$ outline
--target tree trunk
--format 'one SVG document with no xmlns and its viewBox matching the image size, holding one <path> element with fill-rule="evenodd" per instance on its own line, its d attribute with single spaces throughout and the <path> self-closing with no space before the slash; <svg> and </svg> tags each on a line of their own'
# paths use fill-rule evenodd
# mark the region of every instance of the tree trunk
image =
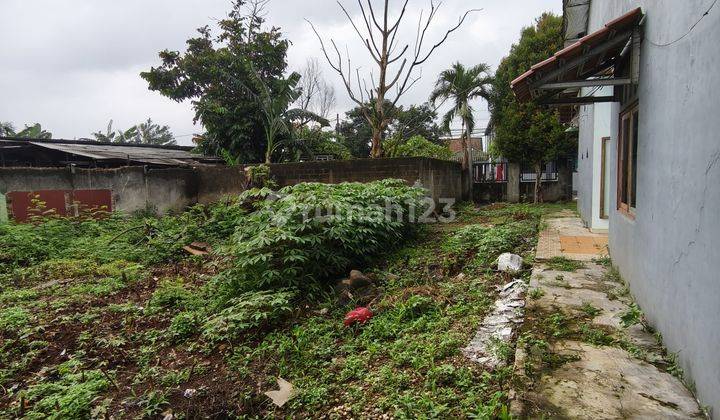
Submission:
<svg viewBox="0 0 720 420">
<path fill-rule="evenodd" d="M 542 174 L 542 163 L 537 163 L 534 165 L 535 173 L 534 198 L 534 203 L 543 203 L 542 190 L 542 184 L 541 180 Z"/>
<path fill-rule="evenodd" d="M 462 121 L 461 140 L 461 146 L 463 153 L 463 157 L 461 162 L 463 170 L 467 171 L 469 166 L 470 159 L 468 149 L 468 145 L 466 135 L 466 130 L 465 128 L 466 126 L 464 118 Z"/>
<path fill-rule="evenodd" d="M 372 146 L 370 156 L 372 158 L 378 158 L 382 157 L 382 148 L 381 144 L 382 136 L 382 130 L 376 130 L 374 127 L 373 129 Z"/>
</svg>

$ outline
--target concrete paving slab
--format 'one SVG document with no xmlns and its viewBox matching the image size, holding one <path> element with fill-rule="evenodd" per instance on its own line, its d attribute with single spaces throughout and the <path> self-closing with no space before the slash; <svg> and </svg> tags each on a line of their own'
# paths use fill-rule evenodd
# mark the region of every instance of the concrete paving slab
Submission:
<svg viewBox="0 0 720 420">
<path fill-rule="evenodd" d="M 678 378 L 664 371 L 667 362 L 663 357 L 663 349 L 657 338 L 640 323 L 628 326 L 623 324 L 622 318 L 631 308 L 632 300 L 623 285 L 607 273 L 609 268 L 592 260 L 600 254 L 572 254 L 562 251 L 561 238 L 591 246 L 594 250 L 607 241 L 607 235 L 590 233 L 578 219 L 568 216 L 560 218 L 554 217 L 546 221 L 547 227 L 540 235 L 535 265 L 531 274 L 529 288 L 532 298 L 527 301 L 527 313 L 535 315 L 528 318 L 522 329 L 527 332 L 542 331 L 538 328 L 550 314 L 563 313 L 569 321 L 568 333 L 557 339 L 542 336 L 550 342 L 550 351 L 564 361 L 558 366 L 538 372 L 528 378 L 526 364 L 532 356 L 533 349 L 518 345 L 515 358 L 515 378 L 520 388 L 511 391 L 511 410 L 514 417 L 523 418 L 531 417 L 612 419 L 623 418 L 703 418 L 704 414 L 693 395 Z M 570 272 L 556 271 L 543 262 L 553 256 L 585 261 L 583 268 Z M 612 344 L 603 346 L 587 343 L 582 329 L 589 326 L 608 335 Z"/>
</svg>

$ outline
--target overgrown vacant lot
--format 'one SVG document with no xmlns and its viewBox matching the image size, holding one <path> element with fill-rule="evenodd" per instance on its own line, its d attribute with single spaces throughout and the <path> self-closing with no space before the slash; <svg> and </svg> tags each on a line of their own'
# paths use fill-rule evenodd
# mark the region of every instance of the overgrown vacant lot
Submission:
<svg viewBox="0 0 720 420">
<path fill-rule="evenodd" d="M 455 223 L 418 226 L 396 221 L 324 217 L 304 223 L 298 215 L 319 205 L 344 209 L 376 203 L 417 201 L 422 193 L 392 180 L 374 183 L 333 186 L 304 184 L 284 189 L 281 199 L 268 195 L 270 190 L 254 190 L 232 200 L 161 218 L 113 215 L 104 220 L 35 220 L 33 224 L 0 226 L 0 417 L 162 417 L 171 412 L 175 417 L 382 417 L 452 416 L 485 418 L 504 415 L 510 367 L 489 372 L 467 361 L 460 352 L 495 298 L 495 286 L 509 280 L 490 268 L 500 252 L 514 251 L 530 259 L 541 215 L 553 206 L 506 205 L 477 209 L 464 205 Z M 375 284 L 364 293 L 341 291 L 335 284 L 352 269 L 362 269 Z M 280 409 L 263 392 L 276 389 L 278 376 L 294 384 L 295 395 Z M 364 325 L 343 326 L 344 314 L 361 304 L 369 304 L 375 316 Z M 181 248 L 194 241 L 208 242 L 213 248 L 209 255 L 191 256 Z"/>
</svg>

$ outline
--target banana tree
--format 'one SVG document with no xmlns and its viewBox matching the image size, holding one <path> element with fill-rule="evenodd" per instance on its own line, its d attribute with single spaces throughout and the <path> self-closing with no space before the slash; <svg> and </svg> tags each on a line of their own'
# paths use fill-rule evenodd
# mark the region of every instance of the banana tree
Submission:
<svg viewBox="0 0 720 420">
<path fill-rule="evenodd" d="M 330 125 L 328 120 L 312 112 L 298 108 L 289 109 L 290 105 L 297 100 L 301 93 L 298 84 L 301 77 L 298 73 L 294 72 L 284 79 L 276 80 L 272 89 L 254 70 L 250 72 L 254 89 L 247 89 L 256 99 L 262 112 L 263 125 L 266 143 L 265 163 L 271 163 L 273 153 L 280 148 L 295 143 L 294 130 L 299 121 L 314 121 L 324 127 Z"/>
</svg>

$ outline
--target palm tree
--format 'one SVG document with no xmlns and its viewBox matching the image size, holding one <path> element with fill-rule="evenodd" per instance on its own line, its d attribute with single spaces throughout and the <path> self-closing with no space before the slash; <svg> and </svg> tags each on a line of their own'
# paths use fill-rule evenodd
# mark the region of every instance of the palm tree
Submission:
<svg viewBox="0 0 720 420">
<path fill-rule="evenodd" d="M 443 117 L 443 128 L 449 132 L 452 120 L 459 117 L 462 122 L 461 142 L 463 150 L 463 157 L 462 164 L 464 169 L 470 170 L 470 157 L 468 152 L 467 141 L 476 126 L 470 101 L 480 98 L 488 99 L 490 93 L 489 89 L 493 78 L 489 75 L 490 67 L 483 62 L 468 69 L 457 61 L 448 69 L 440 73 L 430 97 L 430 101 L 434 103 L 439 99 L 446 100 L 453 99 L 453 106 Z"/>
</svg>

